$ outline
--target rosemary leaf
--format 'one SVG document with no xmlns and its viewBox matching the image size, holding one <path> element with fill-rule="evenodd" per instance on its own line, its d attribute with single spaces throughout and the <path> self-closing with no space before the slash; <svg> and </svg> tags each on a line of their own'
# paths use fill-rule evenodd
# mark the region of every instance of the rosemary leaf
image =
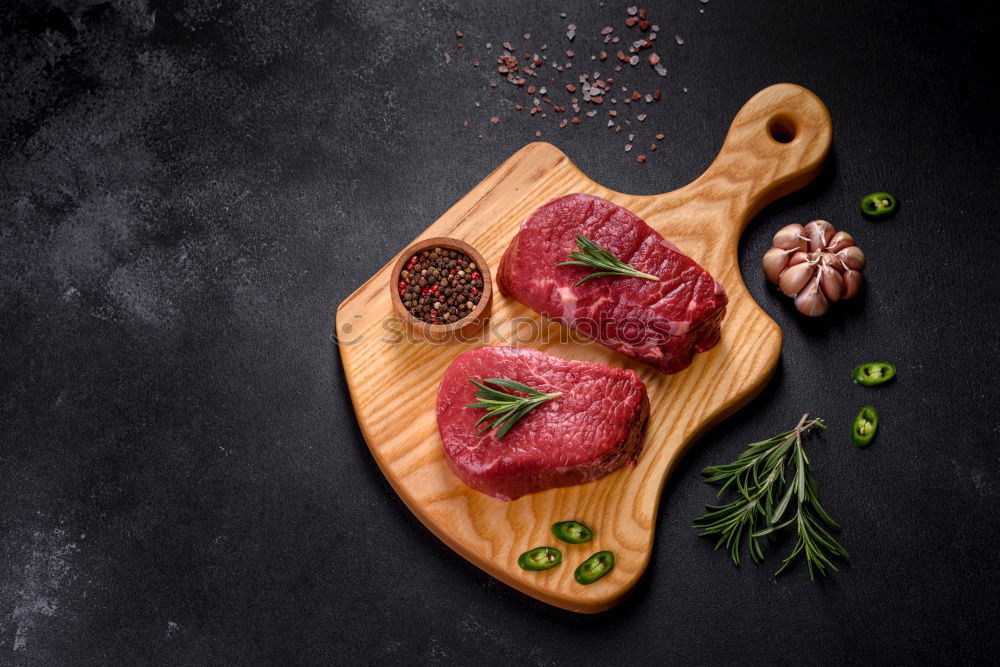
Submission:
<svg viewBox="0 0 1000 667">
<path fill-rule="evenodd" d="M 847 559 L 849 554 L 830 532 L 839 530 L 839 526 L 820 504 L 816 479 L 802 443 L 802 435 L 813 428 L 827 429 L 820 418 L 809 420 L 805 414 L 794 429 L 764 441 L 753 443 L 732 463 L 706 467 L 702 472 L 707 483 L 722 483 L 719 496 L 731 486 L 738 497 L 727 505 L 707 505 L 705 514 L 693 523 L 702 536 L 718 536 L 715 549 L 725 545 L 734 564 L 740 565 L 740 550 L 744 540 L 752 559 L 759 564 L 764 557 L 759 539 L 789 528 L 794 528 L 797 539 L 795 546 L 774 575 L 782 574 L 799 556 L 804 556 L 811 580 L 818 574 L 825 577 L 828 568 L 837 571 L 832 557 Z M 795 469 L 786 487 L 785 470 Z M 784 518 L 791 508 L 791 516 Z M 775 506 L 775 497 L 781 498 Z"/>
<path fill-rule="evenodd" d="M 570 260 L 556 264 L 556 266 L 582 266 L 599 270 L 588 275 L 574 284 L 574 288 L 594 278 L 605 276 L 624 276 L 641 278 L 656 281 L 661 280 L 657 276 L 641 272 L 618 259 L 614 255 L 598 246 L 595 242 L 581 234 L 577 234 L 576 242 L 579 250 L 570 253 Z"/>
<path fill-rule="evenodd" d="M 533 409 L 546 402 L 562 395 L 562 392 L 547 394 L 516 381 L 504 378 L 491 378 L 480 381 L 468 380 L 479 389 L 474 394 L 479 401 L 467 404 L 466 407 L 472 409 L 487 409 L 486 413 L 475 422 L 474 426 L 478 426 L 485 421 L 493 420 L 477 432 L 481 434 L 493 429 L 497 429 L 497 437 L 502 438 L 518 422 Z M 527 397 L 501 391 L 483 383 L 488 383 L 498 387 L 527 394 Z"/>
</svg>

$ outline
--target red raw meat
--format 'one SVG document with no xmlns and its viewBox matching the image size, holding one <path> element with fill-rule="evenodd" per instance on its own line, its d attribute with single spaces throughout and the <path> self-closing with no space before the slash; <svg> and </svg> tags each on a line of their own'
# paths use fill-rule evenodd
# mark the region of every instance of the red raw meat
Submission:
<svg viewBox="0 0 1000 667">
<path fill-rule="evenodd" d="M 642 447 L 642 432 L 650 411 L 645 386 L 635 372 L 590 362 L 567 360 L 532 349 L 492 346 L 463 352 L 450 364 L 442 379 L 437 398 L 437 420 L 447 462 L 458 477 L 471 488 L 501 500 L 511 500 L 528 493 L 591 482 L 637 460 Z M 520 382 L 545 393 L 564 393 L 530 411 L 501 439 L 492 429 L 480 435 L 475 423 L 486 411 L 480 408 L 466 408 L 467 404 L 476 402 L 475 387 L 469 380 L 481 381 L 490 378 L 505 378 Z"/>
<path fill-rule="evenodd" d="M 501 260 L 497 280 L 500 291 L 537 311 L 572 328 L 619 352 L 638 359 L 668 374 L 687 368 L 695 352 L 705 351 L 717 343 L 728 299 L 722 286 L 705 270 L 631 212 L 602 198 L 583 194 L 569 194 L 543 205 L 526 220 Z M 577 266 L 555 266 L 577 249 L 576 234 L 582 234 L 632 267 L 660 278 L 659 282 L 635 277 L 610 276 L 593 279 L 575 288 L 573 284 L 596 270 Z"/>
</svg>

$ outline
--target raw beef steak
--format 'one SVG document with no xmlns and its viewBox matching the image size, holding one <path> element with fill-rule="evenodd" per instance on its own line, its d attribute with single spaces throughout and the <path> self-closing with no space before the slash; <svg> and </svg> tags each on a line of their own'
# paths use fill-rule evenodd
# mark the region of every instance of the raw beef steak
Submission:
<svg viewBox="0 0 1000 667">
<path fill-rule="evenodd" d="M 471 488 L 501 500 L 511 500 L 528 493 L 594 481 L 626 465 L 633 466 L 642 448 L 642 432 L 650 410 L 645 386 L 635 372 L 590 362 L 565 360 L 533 349 L 492 346 L 463 352 L 448 367 L 441 382 L 437 399 L 437 420 L 446 458 L 455 474 Z M 478 434 L 483 425 L 474 424 L 487 410 L 465 406 L 478 401 L 471 379 L 481 382 L 490 378 L 509 378 L 545 393 L 563 393 L 533 409 L 500 439 L 494 429 Z"/>
<path fill-rule="evenodd" d="M 533 213 L 523 224 L 501 261 L 497 277 L 501 292 L 623 354 L 634 357 L 668 374 L 687 368 L 695 352 L 705 351 L 717 343 L 728 299 L 721 285 L 705 270 L 630 211 L 599 197 L 572 193 L 549 202 Z M 597 269 L 577 266 L 555 266 L 569 259 L 570 252 L 577 250 L 576 236 L 581 233 L 620 260 L 645 273 L 661 278 L 657 281 L 633 277 L 608 276 L 592 279 L 575 288 L 574 284 Z"/>
</svg>

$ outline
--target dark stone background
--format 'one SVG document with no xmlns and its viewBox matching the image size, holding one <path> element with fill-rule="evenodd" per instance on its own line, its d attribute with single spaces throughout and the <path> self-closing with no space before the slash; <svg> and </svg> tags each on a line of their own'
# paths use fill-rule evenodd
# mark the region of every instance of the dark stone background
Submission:
<svg viewBox="0 0 1000 667">
<path fill-rule="evenodd" d="M 273 0 L 32 1 L 2 3 L 0 30 L 0 664 L 178 662 L 581 663 L 974 662 L 996 654 L 998 641 L 998 326 L 997 86 L 987 62 L 999 36 L 996 3 L 827 1 L 741 2 L 682 0 L 650 4 L 669 76 L 660 80 L 645 65 L 625 74 L 666 94 L 642 129 L 668 135 L 648 164 L 639 166 L 600 117 L 565 130 L 513 111 L 525 92 L 494 81 L 485 42 L 540 40 L 565 49 L 565 24 L 578 24 L 577 63 L 593 51 L 602 25 L 623 31 L 624 4 L 360 0 L 302 3 Z M 381 476 L 356 428 L 333 334 L 336 305 L 540 128 L 588 174 L 611 188 L 645 194 L 671 190 L 691 180 L 710 163 L 736 110 L 757 90 L 781 80 L 806 85 L 827 102 L 836 127 L 832 160 L 816 184 L 763 211 L 747 230 L 740 257 L 749 289 L 786 332 L 780 372 L 759 399 L 696 444 L 664 489 L 652 566 L 633 597 L 605 615 L 580 616 L 545 606 L 502 585 L 453 554 L 414 519 Z M 764 566 L 735 568 L 689 525 L 712 495 L 697 470 L 735 457 L 744 444 L 790 427 L 805 410 L 826 417 L 832 429 L 809 443 L 829 511 L 840 520 L 852 561 L 830 580 L 811 584 L 802 566 L 774 580 L 783 542 Z M 778 227 L 821 217 L 853 232 L 870 259 L 867 296 L 822 322 L 805 321 L 761 279 L 758 260 Z M 877 406 L 884 422 L 874 447 L 858 452 L 847 443 L 849 423 L 863 402 Z M 875 391 L 856 387 L 847 378 L 857 361 L 895 361 L 899 381 Z M 858 196 L 886 188 L 902 201 L 898 216 L 875 224 L 859 217 Z M 455 49 L 454 29 L 466 31 L 466 50 Z"/>
</svg>

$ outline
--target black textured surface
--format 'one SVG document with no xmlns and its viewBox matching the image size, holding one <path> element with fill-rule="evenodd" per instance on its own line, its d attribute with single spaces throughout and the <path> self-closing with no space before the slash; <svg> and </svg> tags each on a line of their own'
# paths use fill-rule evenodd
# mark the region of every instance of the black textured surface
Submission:
<svg viewBox="0 0 1000 667">
<path fill-rule="evenodd" d="M 997 12 L 988 2 L 668 2 L 655 11 L 668 77 L 640 72 L 666 92 L 644 125 L 667 133 L 654 158 L 640 167 L 600 118 L 562 131 L 511 109 L 526 96 L 469 64 L 505 39 L 565 46 L 565 23 L 580 26 L 575 49 L 586 58 L 604 24 L 623 30 L 623 4 L 429 1 L 241 2 L 123 0 L 110 2 L 6 2 L 0 12 L 0 543 L 0 663 L 116 662 L 476 662 L 480 663 L 969 662 L 996 654 L 998 598 L 998 391 L 997 92 L 987 61 L 997 38 Z M 650 573 L 622 607 L 592 618 L 556 610 L 518 594 L 469 565 L 430 535 L 390 490 L 366 449 L 352 413 L 333 336 L 335 306 L 405 244 L 540 129 L 594 179 L 622 191 L 654 193 L 684 185 L 709 165 L 737 108 L 756 91 L 779 80 L 804 84 L 826 101 L 836 125 L 832 160 L 816 184 L 763 211 L 746 232 L 740 258 L 749 289 L 786 332 L 780 371 L 762 396 L 695 446 L 665 487 Z M 698 479 L 701 466 L 732 459 L 744 444 L 791 426 L 805 410 L 824 416 L 833 429 L 809 442 L 828 510 L 841 521 L 851 563 L 828 581 L 810 584 L 802 566 L 775 581 L 776 552 L 764 566 L 735 568 L 689 527 L 713 492 Z M 806 322 L 762 280 L 757 261 L 778 227 L 821 217 L 853 233 L 870 259 L 866 297 L 825 322 Z M 872 449 L 856 452 L 847 443 L 848 424 L 861 403 L 876 405 L 884 423 Z M 867 391 L 847 380 L 854 363 L 883 357 L 900 367 L 895 384 Z M 868 223 L 856 211 L 860 195 L 886 188 L 902 201 L 897 217 Z M 465 50 L 455 49 L 454 29 L 466 31 Z"/>
</svg>

